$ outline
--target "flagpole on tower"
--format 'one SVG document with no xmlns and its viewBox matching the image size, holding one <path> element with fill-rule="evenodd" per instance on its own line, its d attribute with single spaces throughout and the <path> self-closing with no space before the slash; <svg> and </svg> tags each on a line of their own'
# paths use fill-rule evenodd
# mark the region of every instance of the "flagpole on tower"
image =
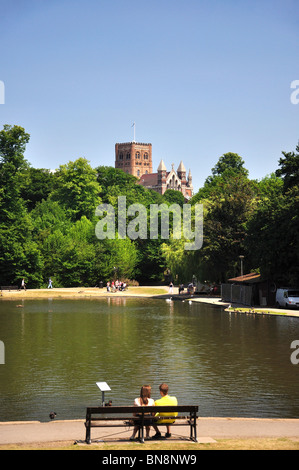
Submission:
<svg viewBox="0 0 299 470">
<path fill-rule="evenodd" d="M 134 138 L 133 142 L 135 143 L 136 142 L 135 137 L 135 125 L 136 127 L 135 121 L 132 126 L 133 128 L 134 126 Z"/>
</svg>

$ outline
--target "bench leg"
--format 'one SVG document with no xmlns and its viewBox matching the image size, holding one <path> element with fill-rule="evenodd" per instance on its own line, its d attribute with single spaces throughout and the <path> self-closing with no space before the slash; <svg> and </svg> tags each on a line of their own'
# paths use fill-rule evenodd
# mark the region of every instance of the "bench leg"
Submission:
<svg viewBox="0 0 299 470">
<path fill-rule="evenodd" d="M 86 429 L 86 438 L 85 440 L 86 444 L 91 444 L 91 432 L 90 423 L 86 422 L 88 423 L 85 423 Z"/>
<path fill-rule="evenodd" d="M 193 438 L 194 442 L 198 442 L 197 435 L 196 421 L 195 420 L 194 427 L 194 440 Z"/>
<path fill-rule="evenodd" d="M 143 425 L 139 425 L 138 432 L 138 440 L 142 443 L 144 443 L 144 427 Z"/>
<path fill-rule="evenodd" d="M 194 441 L 194 442 L 198 442 L 197 437 L 197 427 L 196 416 L 191 416 L 190 419 L 190 439 Z"/>
<path fill-rule="evenodd" d="M 90 431 L 91 430 L 87 430 L 86 433 L 86 441 L 85 439 L 86 444 L 90 445 L 91 444 Z"/>
</svg>

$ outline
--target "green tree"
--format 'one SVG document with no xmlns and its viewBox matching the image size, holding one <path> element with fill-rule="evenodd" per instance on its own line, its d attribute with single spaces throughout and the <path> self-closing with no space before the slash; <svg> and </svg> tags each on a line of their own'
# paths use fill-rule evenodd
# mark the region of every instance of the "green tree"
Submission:
<svg viewBox="0 0 299 470">
<path fill-rule="evenodd" d="M 280 158 L 279 165 L 281 168 L 276 171 L 276 175 L 283 178 L 285 191 L 295 186 L 299 186 L 299 143 L 296 148 L 297 153 L 293 152 L 281 152 L 285 156 Z"/>
<path fill-rule="evenodd" d="M 99 240 L 96 245 L 96 266 L 97 280 L 105 282 L 110 281 L 115 278 L 122 279 L 135 279 L 136 269 L 138 262 L 138 251 L 134 242 L 132 242 L 129 238 L 121 239 L 115 238 L 117 239 L 111 239 Z"/>
<path fill-rule="evenodd" d="M 28 287 L 35 288 L 40 286 L 42 279 L 43 261 L 37 244 L 32 237 L 32 227 L 31 220 L 29 215 L 24 214 L 23 216 L 7 225 L 3 224 L 0 225 L 0 275 L 1 285 L 10 285 L 15 284 L 20 285 L 21 279 L 24 277 Z"/>
<path fill-rule="evenodd" d="M 138 179 L 132 175 L 126 173 L 122 170 L 107 166 L 100 166 L 96 168 L 97 175 L 97 179 L 100 185 L 101 189 L 100 195 L 104 202 L 109 202 L 109 200 L 104 198 L 108 196 L 108 190 L 112 187 L 117 187 L 120 195 L 124 195 L 129 189 L 135 188 Z"/>
<path fill-rule="evenodd" d="M 138 250 L 138 264 L 136 270 L 137 280 L 141 283 L 145 285 L 152 285 L 163 281 L 165 269 L 166 269 L 166 261 L 161 249 L 162 243 L 160 236 L 158 240 L 138 240 L 136 243 L 136 247 Z"/>
<path fill-rule="evenodd" d="M 165 191 L 165 192 L 163 195 L 164 200 L 168 203 L 171 204 L 177 204 L 181 206 L 182 207 L 183 206 L 185 202 L 185 198 L 183 194 L 179 191 L 169 189 Z"/>
<path fill-rule="evenodd" d="M 160 204 L 166 201 L 163 196 L 138 184 L 137 178 L 121 170 L 110 167 L 97 167 L 98 181 L 101 187 L 100 195 L 103 202 L 113 205 L 116 214 L 115 222 L 117 227 L 118 221 L 118 199 L 121 195 L 126 197 L 126 211 L 130 205 L 136 203 L 142 204 L 146 208 L 148 220 L 147 222 L 149 235 L 149 226 L 150 204 Z M 137 264 L 134 269 L 134 276 L 138 276 L 138 280 L 143 283 L 153 283 L 161 280 L 163 276 L 164 266 L 164 260 L 161 254 L 161 244 L 159 240 L 150 240 L 149 238 L 145 240 L 141 239 L 137 239 L 134 243 L 137 255 L 136 259 Z M 114 242 L 106 245 L 112 249 Z M 126 216 L 126 228 L 130 219 Z M 121 241 L 116 239 L 115 242 L 117 244 Z M 110 265 L 118 263 L 111 261 Z M 104 254 L 106 257 L 106 250 Z"/>
<path fill-rule="evenodd" d="M 299 219 L 299 188 L 296 186 L 285 194 L 276 194 L 269 198 L 267 197 L 260 201 L 258 208 L 247 223 L 246 256 L 250 259 L 253 266 L 259 268 L 263 278 L 272 280 L 278 283 L 297 287 L 299 280 L 299 239 L 298 235 Z"/>
<path fill-rule="evenodd" d="M 0 133 L 0 274 L 1 284 L 12 284 L 19 283 L 24 276 L 29 287 L 36 287 L 41 283 L 42 269 L 42 261 L 38 247 L 32 237 L 33 227 L 32 222 L 21 196 L 20 179 L 20 175 L 28 166 L 24 156 L 25 149 L 30 137 L 22 127 L 5 125 L 3 130 Z"/>
<path fill-rule="evenodd" d="M 61 254 L 59 262 L 57 265 L 59 270 L 58 273 L 61 283 L 67 287 L 96 285 L 96 251 L 94 243 L 94 224 L 84 216 L 74 224 L 64 238 L 63 243 L 65 248 Z"/>
<path fill-rule="evenodd" d="M 83 158 L 80 158 L 65 165 L 61 165 L 59 169 L 56 173 L 56 183 L 55 188 L 51 195 L 52 199 L 59 202 L 65 209 L 70 217 L 74 221 L 79 220 L 82 216 L 86 216 L 89 219 L 93 219 L 96 207 L 101 203 L 101 199 L 99 195 L 101 189 L 99 184 L 97 181 L 97 172 L 92 168 L 87 160 Z"/>
<path fill-rule="evenodd" d="M 42 241 L 48 234 L 56 230 L 62 230 L 60 231 L 65 234 L 71 229 L 72 223 L 68 217 L 66 212 L 63 206 L 56 201 L 54 201 L 50 198 L 37 204 L 30 214 L 32 218 L 34 229 L 35 238 Z"/>
<path fill-rule="evenodd" d="M 20 197 L 19 174 L 28 166 L 24 156 L 25 149 L 30 137 L 22 127 L 5 125 L 3 130 L 0 133 L 0 186 L 1 190 L 0 195 L 0 217 L 1 223 L 4 223 L 20 216 L 24 211 L 24 205 Z"/>
<path fill-rule="evenodd" d="M 185 239 L 180 239 L 176 240 L 172 239 L 169 243 L 162 243 L 161 248 L 162 254 L 165 259 L 165 264 L 168 271 L 170 271 L 171 278 L 176 282 L 180 284 L 181 283 L 190 282 L 195 271 L 194 270 L 198 271 L 198 266 L 197 268 L 193 265 L 194 253 L 190 251 L 185 251 Z"/>
<path fill-rule="evenodd" d="M 230 152 L 221 156 L 218 161 L 214 168 L 212 168 L 212 175 L 207 178 L 205 182 L 203 187 L 199 189 L 198 193 L 193 196 L 191 203 L 194 204 L 201 201 L 201 200 L 209 198 L 210 194 L 214 195 L 212 194 L 219 192 L 219 188 L 227 182 L 232 178 L 238 177 L 247 179 L 249 174 L 248 170 L 244 166 L 245 162 L 243 160 L 239 155 L 235 153 Z"/>
<path fill-rule="evenodd" d="M 238 274 L 238 261 L 239 255 L 244 254 L 244 241 L 246 237 L 246 223 L 255 209 L 256 203 L 256 193 L 254 184 L 244 176 L 240 175 L 236 175 L 228 179 L 218 180 L 217 186 L 213 186 L 213 189 L 208 198 L 201 201 L 204 206 L 204 234 L 203 247 L 193 255 L 193 263 L 197 268 L 196 275 L 201 281 L 224 282 L 231 276 Z"/>
<path fill-rule="evenodd" d="M 46 282 L 51 275 L 56 286 L 64 287 L 64 280 L 61 275 L 62 270 L 61 265 L 61 258 L 65 253 L 69 245 L 69 240 L 67 236 L 72 226 L 72 224 L 63 206 L 49 198 L 37 204 L 30 214 L 33 222 L 33 234 L 42 256 L 43 262 L 43 281 Z"/>
<path fill-rule="evenodd" d="M 299 281 L 299 239 L 298 235 L 299 219 L 299 190 L 298 186 L 294 186 L 290 189 L 286 190 L 285 181 L 276 173 L 266 177 L 257 183 L 258 197 L 258 203 L 255 211 L 253 212 L 246 225 L 247 229 L 247 236 L 245 242 L 245 252 L 246 258 L 253 268 L 257 268 L 265 279 L 273 280 L 279 284 L 292 285 L 297 285 Z"/>
<path fill-rule="evenodd" d="M 4 125 L 3 129 L 0 133 L 0 175 L 2 176 L 5 171 L 10 175 L 15 175 L 19 171 L 27 167 L 27 163 L 24 157 L 26 146 L 30 139 L 30 135 L 25 132 L 24 128 L 17 126 Z"/>
<path fill-rule="evenodd" d="M 245 163 L 241 157 L 237 153 L 228 152 L 220 157 L 217 163 L 212 170 L 213 176 L 222 175 L 229 171 L 232 174 L 236 174 L 241 175 L 247 177 L 248 175 L 248 170 L 243 167 Z"/>
<path fill-rule="evenodd" d="M 55 176 L 50 170 L 44 169 L 38 169 L 29 167 L 23 171 L 20 176 L 20 194 L 22 198 L 25 202 L 28 209 L 30 211 L 36 207 L 37 203 L 41 202 L 42 200 L 46 200 L 51 193 L 54 189 Z"/>
</svg>

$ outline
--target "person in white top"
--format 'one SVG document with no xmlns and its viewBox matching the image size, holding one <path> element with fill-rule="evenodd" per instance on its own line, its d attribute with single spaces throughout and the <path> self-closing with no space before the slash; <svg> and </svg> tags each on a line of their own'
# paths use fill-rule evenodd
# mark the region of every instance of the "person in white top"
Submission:
<svg viewBox="0 0 299 470">
<path fill-rule="evenodd" d="M 140 392 L 140 396 L 135 399 L 134 402 L 134 406 L 138 407 L 139 406 L 155 406 L 155 401 L 151 398 L 151 386 L 149 385 L 144 385 L 143 387 L 142 385 Z M 134 430 L 130 440 L 134 440 L 136 434 L 138 430 L 138 426 L 134 426 Z M 150 439 L 150 425 L 149 425 L 147 426 L 146 427 L 146 439 Z M 134 416 L 138 416 L 137 412 Z"/>
</svg>

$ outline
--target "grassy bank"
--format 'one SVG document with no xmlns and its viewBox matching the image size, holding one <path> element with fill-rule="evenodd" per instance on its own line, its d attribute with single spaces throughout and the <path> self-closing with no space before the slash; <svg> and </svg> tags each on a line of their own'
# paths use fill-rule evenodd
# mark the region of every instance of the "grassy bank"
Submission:
<svg viewBox="0 0 299 470">
<path fill-rule="evenodd" d="M 137 443 L 117 444 L 106 444 L 82 445 L 67 441 L 65 442 L 44 443 L 11 445 L 4 445 L 0 446 L 0 450 L 81 450 L 114 451 L 136 450 L 145 451 L 160 451 L 164 450 L 173 451 L 179 451 L 222 450 L 299 450 L 299 438 L 249 438 L 247 439 L 219 439 L 217 442 L 208 444 L 182 443 L 168 443 L 166 444 L 157 442 L 141 444 Z"/>
<path fill-rule="evenodd" d="M 2 291 L 0 299 L 7 300 L 39 299 L 46 298 L 89 298 L 121 296 L 130 296 L 151 297 L 160 295 L 164 295 L 168 293 L 168 288 L 163 286 L 151 287 L 144 286 L 146 287 L 129 287 L 129 289 L 123 292 L 118 291 L 116 292 L 107 292 L 106 288 L 98 289 L 100 288 L 83 288 L 85 287 L 70 288 L 37 289 L 31 289 L 16 291 Z"/>
</svg>

